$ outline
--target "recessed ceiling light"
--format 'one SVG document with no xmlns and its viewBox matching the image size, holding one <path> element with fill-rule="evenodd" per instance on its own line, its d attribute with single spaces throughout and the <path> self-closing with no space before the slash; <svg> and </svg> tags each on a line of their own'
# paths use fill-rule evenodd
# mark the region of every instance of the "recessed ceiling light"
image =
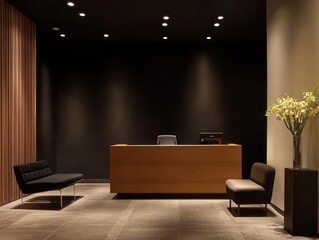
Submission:
<svg viewBox="0 0 319 240">
<path fill-rule="evenodd" d="M 85 17 L 87 15 L 85 13 L 81 12 L 78 14 L 82 17 Z"/>
<path fill-rule="evenodd" d="M 109 34 L 104 34 L 103 36 L 106 38 L 110 37 L 109 36 Z"/>
<path fill-rule="evenodd" d="M 225 17 L 222 16 L 218 16 L 218 19 L 221 20 Z"/>
<path fill-rule="evenodd" d="M 206 39 L 209 40 L 212 38 L 209 36 L 207 36 Z"/>
<path fill-rule="evenodd" d="M 164 16 L 163 19 L 165 20 L 169 20 L 169 16 Z"/>
<path fill-rule="evenodd" d="M 56 27 L 51 28 L 55 31 L 59 31 L 60 29 L 57 27 Z"/>
<path fill-rule="evenodd" d="M 67 2 L 67 5 L 71 7 L 73 7 L 75 4 L 72 2 Z"/>
<path fill-rule="evenodd" d="M 63 39 L 66 35 L 64 34 L 60 34 L 60 35 Z"/>
<path fill-rule="evenodd" d="M 214 23 L 215 28 L 216 27 L 219 27 L 221 25 L 218 23 Z"/>
<path fill-rule="evenodd" d="M 166 40 L 169 38 L 166 36 L 164 36 L 163 39 Z"/>
<path fill-rule="evenodd" d="M 165 22 L 161 24 L 163 25 L 162 26 L 166 27 L 167 26 L 169 25 Z"/>
</svg>

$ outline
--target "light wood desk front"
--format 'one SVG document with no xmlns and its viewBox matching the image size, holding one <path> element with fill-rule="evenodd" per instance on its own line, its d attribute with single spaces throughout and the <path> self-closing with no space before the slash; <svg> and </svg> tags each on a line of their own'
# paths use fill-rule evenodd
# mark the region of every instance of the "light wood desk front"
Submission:
<svg viewBox="0 0 319 240">
<path fill-rule="evenodd" d="M 224 144 L 218 145 L 175 145 L 171 146 L 165 145 L 131 145 L 119 144 L 110 146 L 110 187 L 112 193 L 226 193 L 225 180 L 232 178 L 241 178 L 242 168 L 242 149 L 241 145 L 233 144 L 228 145 Z"/>
</svg>

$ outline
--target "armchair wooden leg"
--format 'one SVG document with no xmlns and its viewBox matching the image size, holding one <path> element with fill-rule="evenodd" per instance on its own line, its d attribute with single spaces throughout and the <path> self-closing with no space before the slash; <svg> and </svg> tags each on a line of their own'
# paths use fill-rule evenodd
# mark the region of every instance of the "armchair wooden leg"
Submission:
<svg viewBox="0 0 319 240">
<path fill-rule="evenodd" d="M 265 205 L 265 215 L 267 215 L 267 202 Z"/>
<path fill-rule="evenodd" d="M 240 214 L 240 204 L 238 204 L 238 217 Z"/>
<path fill-rule="evenodd" d="M 231 199 L 229 199 L 229 208 L 231 211 Z"/>
</svg>

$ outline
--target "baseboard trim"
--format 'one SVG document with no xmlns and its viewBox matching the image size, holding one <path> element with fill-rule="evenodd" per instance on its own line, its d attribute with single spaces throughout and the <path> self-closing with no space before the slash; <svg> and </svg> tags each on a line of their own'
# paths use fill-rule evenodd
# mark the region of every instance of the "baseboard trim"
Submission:
<svg viewBox="0 0 319 240">
<path fill-rule="evenodd" d="M 110 180 L 108 179 L 97 179 L 87 178 L 83 180 L 82 183 L 110 183 Z"/>
<path fill-rule="evenodd" d="M 284 211 L 275 205 L 276 204 L 270 203 L 271 206 L 283 217 L 284 217 Z"/>
</svg>

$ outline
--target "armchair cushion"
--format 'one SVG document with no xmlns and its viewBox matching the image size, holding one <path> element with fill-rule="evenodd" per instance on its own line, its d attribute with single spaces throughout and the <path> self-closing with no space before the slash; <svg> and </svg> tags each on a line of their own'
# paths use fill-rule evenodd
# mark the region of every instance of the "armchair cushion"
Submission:
<svg viewBox="0 0 319 240">
<path fill-rule="evenodd" d="M 230 198 L 236 200 L 235 202 L 241 204 L 265 203 L 265 194 L 266 196 L 265 190 L 262 186 L 249 179 L 230 179 L 226 181 L 227 191 Z"/>
</svg>

